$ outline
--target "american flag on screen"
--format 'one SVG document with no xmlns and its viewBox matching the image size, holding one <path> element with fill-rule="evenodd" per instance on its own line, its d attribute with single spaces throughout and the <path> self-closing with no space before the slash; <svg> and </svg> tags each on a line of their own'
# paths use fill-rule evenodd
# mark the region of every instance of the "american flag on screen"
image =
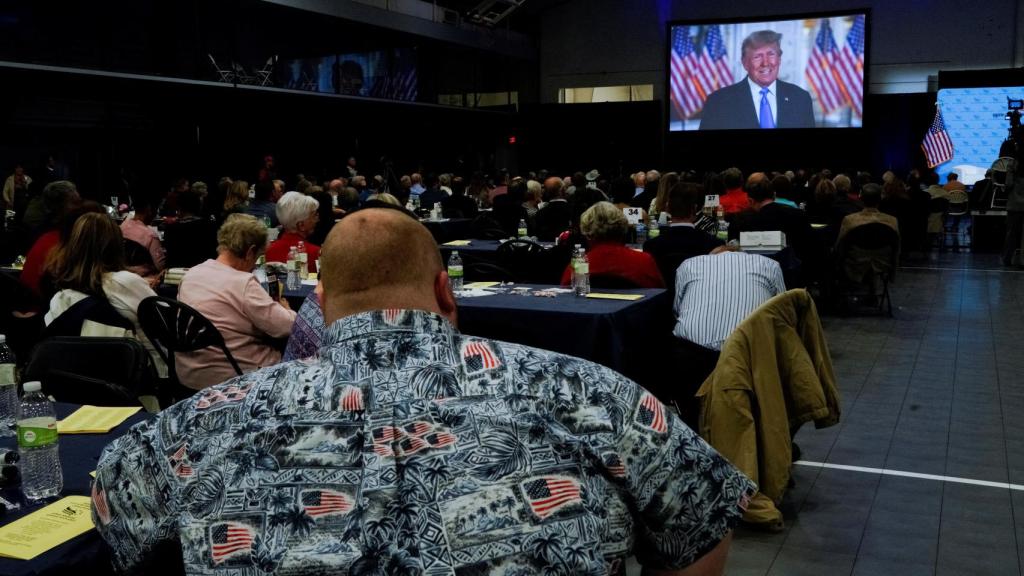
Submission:
<svg viewBox="0 0 1024 576">
<path fill-rule="evenodd" d="M 854 23 L 847 35 L 845 43 L 835 62 L 835 69 L 840 81 L 840 85 L 853 112 L 858 116 L 862 116 L 863 97 L 864 55 L 865 31 L 865 15 L 860 15 L 855 17 Z"/>
<path fill-rule="evenodd" d="M 935 117 L 922 143 L 922 148 L 925 154 L 929 168 L 932 168 L 953 158 L 953 145 L 946 130 L 942 116 L 941 109 L 937 108 Z"/>
<path fill-rule="evenodd" d="M 376 82 L 371 91 L 371 96 L 379 98 L 407 101 L 416 101 L 418 94 L 418 81 L 416 65 L 403 65 L 401 69 L 390 72 Z"/>
<path fill-rule="evenodd" d="M 697 68 L 697 59 L 695 50 L 688 26 L 673 27 L 670 69 L 670 99 L 678 115 L 683 118 L 690 118 L 702 109 L 704 96 L 699 90 L 699 86 L 692 74 Z"/>
<path fill-rule="evenodd" d="M 531 509 L 539 518 L 543 519 L 563 508 L 582 501 L 580 486 L 576 481 L 568 477 L 554 476 L 549 476 L 525 482 L 521 486 Z"/>
<path fill-rule="evenodd" d="M 821 23 L 806 70 L 805 75 L 821 106 L 824 114 L 828 114 L 846 104 L 846 98 L 835 71 L 838 49 L 828 19 L 822 19 Z"/>
<path fill-rule="evenodd" d="M 698 68 L 699 78 L 704 89 L 705 96 L 720 88 L 733 84 L 733 76 L 727 61 L 727 52 L 718 26 L 714 25 L 707 28 L 702 52 L 698 62 Z"/>
<path fill-rule="evenodd" d="M 211 552 L 214 565 L 218 564 L 233 556 L 250 553 L 254 537 L 253 529 L 243 524 L 234 522 L 224 522 L 213 525 L 210 530 Z"/>
</svg>

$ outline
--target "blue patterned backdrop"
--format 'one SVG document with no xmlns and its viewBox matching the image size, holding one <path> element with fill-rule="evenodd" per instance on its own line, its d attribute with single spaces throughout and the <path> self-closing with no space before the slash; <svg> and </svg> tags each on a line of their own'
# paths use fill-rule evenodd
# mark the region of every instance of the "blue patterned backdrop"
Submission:
<svg viewBox="0 0 1024 576">
<path fill-rule="evenodd" d="M 999 146 L 1007 137 L 1008 122 L 1004 117 L 1006 113 L 1007 98 L 1024 99 L 1024 87 L 997 87 L 993 88 L 969 88 L 943 89 L 938 92 L 938 98 L 947 130 L 954 147 L 954 157 L 934 168 L 940 177 L 940 182 L 944 183 L 949 172 L 956 171 L 962 182 L 969 185 L 984 177 L 984 173 L 997 157 Z"/>
</svg>

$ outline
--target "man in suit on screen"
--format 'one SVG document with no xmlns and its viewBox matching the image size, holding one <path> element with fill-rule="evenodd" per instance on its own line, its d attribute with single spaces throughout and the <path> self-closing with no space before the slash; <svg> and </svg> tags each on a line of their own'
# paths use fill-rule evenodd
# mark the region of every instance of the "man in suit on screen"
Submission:
<svg viewBox="0 0 1024 576">
<path fill-rule="evenodd" d="M 750 34 L 742 43 L 742 64 L 748 76 L 737 83 L 720 89 L 710 94 L 705 102 L 700 126 L 700 130 L 732 129 L 813 128 L 815 125 L 811 98 L 808 92 L 793 84 L 778 80 L 782 51 L 780 46 L 781 34 L 767 29 Z"/>
</svg>

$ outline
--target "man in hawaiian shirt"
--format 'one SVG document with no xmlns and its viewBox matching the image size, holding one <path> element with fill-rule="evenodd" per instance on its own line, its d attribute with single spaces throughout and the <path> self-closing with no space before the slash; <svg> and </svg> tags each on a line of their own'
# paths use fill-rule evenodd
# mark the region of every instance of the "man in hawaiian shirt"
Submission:
<svg viewBox="0 0 1024 576">
<path fill-rule="evenodd" d="M 132 430 L 103 451 L 92 495 L 95 525 L 112 549 L 115 567 L 149 573 L 180 557 L 188 574 L 251 575 L 263 573 L 310 574 L 622 574 L 626 557 L 636 555 L 649 570 L 676 574 L 721 574 L 733 527 L 755 486 L 645 390 L 606 367 L 551 352 L 463 335 L 456 330 L 456 304 L 438 250 L 428 230 L 400 210 L 375 208 L 352 213 L 335 226 L 323 248 L 323 309 L 328 328 L 318 356 L 271 367 L 201 391 Z"/>
</svg>

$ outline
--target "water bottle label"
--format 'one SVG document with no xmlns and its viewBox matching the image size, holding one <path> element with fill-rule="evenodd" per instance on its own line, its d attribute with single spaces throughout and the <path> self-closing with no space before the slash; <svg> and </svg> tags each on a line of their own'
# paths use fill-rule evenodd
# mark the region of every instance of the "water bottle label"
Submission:
<svg viewBox="0 0 1024 576">
<path fill-rule="evenodd" d="M 577 274 L 589 274 L 589 263 L 578 263 L 575 270 Z"/>
<path fill-rule="evenodd" d="M 523 237 L 527 236 L 528 230 L 527 232 L 527 228 L 518 228 L 518 235 L 519 237 Z"/>
<path fill-rule="evenodd" d="M 660 233 L 659 229 L 655 228 L 651 228 L 648 234 L 648 237 L 652 239 L 658 237 Z"/>
<path fill-rule="evenodd" d="M 50 425 L 41 427 L 37 426 L 25 426 L 19 425 L 17 428 L 17 440 L 19 448 L 31 448 L 44 447 L 57 443 L 58 433 L 56 427 L 56 423 L 51 421 Z"/>
<path fill-rule="evenodd" d="M 464 273 L 463 266 L 448 266 L 448 274 L 450 278 L 459 278 L 463 277 Z"/>
<path fill-rule="evenodd" d="M 16 384 L 15 375 L 15 364 L 11 363 L 7 364 L 0 364 L 0 386 L 4 386 Z"/>
</svg>

